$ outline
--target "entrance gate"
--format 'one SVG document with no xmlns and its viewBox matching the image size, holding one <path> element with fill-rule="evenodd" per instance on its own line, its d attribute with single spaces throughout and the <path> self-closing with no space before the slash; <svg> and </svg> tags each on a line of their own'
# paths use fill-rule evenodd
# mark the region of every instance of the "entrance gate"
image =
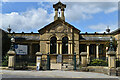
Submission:
<svg viewBox="0 0 120 80">
<path fill-rule="evenodd" d="M 15 65 L 15 69 L 24 69 L 22 70 L 27 69 L 28 69 L 28 66 L 36 66 L 36 58 L 35 57 L 31 57 L 28 55 L 16 55 L 16 60 L 14 61 L 16 61 Z"/>
<path fill-rule="evenodd" d="M 76 55 L 65 54 L 61 55 L 54 55 L 56 54 L 52 55 L 54 54 L 50 54 L 46 57 L 50 57 L 46 59 L 50 59 L 46 61 L 48 62 L 46 62 L 47 64 L 46 63 L 47 67 L 50 67 L 46 69 L 59 70 L 76 70 Z"/>
</svg>

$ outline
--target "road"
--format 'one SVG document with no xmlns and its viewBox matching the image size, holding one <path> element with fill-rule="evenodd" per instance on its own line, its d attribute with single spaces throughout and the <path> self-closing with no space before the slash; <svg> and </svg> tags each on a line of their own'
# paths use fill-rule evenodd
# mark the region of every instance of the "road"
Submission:
<svg viewBox="0 0 120 80">
<path fill-rule="evenodd" d="M 97 79 L 101 78 L 112 79 L 110 80 L 115 79 L 117 80 L 119 77 L 113 76 L 109 76 L 105 74 L 99 73 L 88 72 L 84 72 L 70 71 L 61 71 L 57 70 L 51 71 L 36 71 L 34 70 L 30 71 L 26 71 L 16 70 L 18 71 L 14 70 L 2 70 L 0 73 L 2 76 L 2 78 L 44 78 L 44 79 L 45 80 L 45 78 L 59 78 L 59 79 L 62 78 L 70 78 L 75 79 L 73 78 L 77 79 L 82 78 L 91 80 L 88 78 L 97 78 Z"/>
</svg>

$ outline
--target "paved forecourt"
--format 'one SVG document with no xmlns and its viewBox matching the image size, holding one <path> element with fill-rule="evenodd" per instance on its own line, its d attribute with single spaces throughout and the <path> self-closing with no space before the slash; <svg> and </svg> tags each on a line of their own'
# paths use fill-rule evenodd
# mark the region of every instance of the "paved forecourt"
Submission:
<svg viewBox="0 0 120 80">
<path fill-rule="evenodd" d="M 84 72 L 70 71 L 61 71 L 57 70 L 51 71 L 34 71 L 36 70 L 28 71 L 24 71 L 16 70 L 18 71 L 12 70 L 2 70 L 2 74 L 1 72 L 2 76 L 2 78 L 119 78 L 116 76 L 109 76 L 105 74 L 100 73 L 88 72 Z"/>
</svg>

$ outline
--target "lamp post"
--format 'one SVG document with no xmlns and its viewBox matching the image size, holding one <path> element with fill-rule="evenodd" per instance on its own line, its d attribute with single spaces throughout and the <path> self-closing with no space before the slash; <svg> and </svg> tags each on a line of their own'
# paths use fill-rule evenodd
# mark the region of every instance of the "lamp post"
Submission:
<svg viewBox="0 0 120 80">
<path fill-rule="evenodd" d="M 113 44 L 113 40 L 112 35 L 110 39 L 110 44 L 109 51 L 114 51 Z"/>
<path fill-rule="evenodd" d="M 116 60 L 116 52 L 114 51 L 113 40 L 112 35 L 110 39 L 110 44 L 108 45 L 110 45 L 108 53 L 107 52 L 108 58 L 108 75 L 116 76 L 114 75 L 116 75 L 116 63 L 115 58 Z"/>
<path fill-rule="evenodd" d="M 9 68 L 13 68 L 14 70 L 15 66 L 15 58 L 16 52 L 15 54 L 14 44 L 15 40 L 12 36 L 11 41 L 11 45 L 10 49 L 7 53 L 9 57 L 8 58 L 8 66 Z"/>
<path fill-rule="evenodd" d="M 10 49 L 11 51 L 15 51 L 14 46 L 15 40 L 13 36 L 11 39 L 11 45 Z"/>
</svg>

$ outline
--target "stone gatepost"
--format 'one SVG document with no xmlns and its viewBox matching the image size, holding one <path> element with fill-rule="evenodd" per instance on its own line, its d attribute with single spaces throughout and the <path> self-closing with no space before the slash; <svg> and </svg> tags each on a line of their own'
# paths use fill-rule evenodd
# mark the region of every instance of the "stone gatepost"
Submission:
<svg viewBox="0 0 120 80">
<path fill-rule="evenodd" d="M 116 60 L 116 55 L 115 51 L 108 51 L 107 56 L 108 54 L 108 66 L 109 70 L 108 71 L 108 75 L 115 76 L 116 76 L 116 63 L 115 58 Z"/>
<path fill-rule="evenodd" d="M 83 67 L 87 67 L 87 52 L 81 52 L 80 56 L 81 54 L 81 66 Z"/>
<path fill-rule="evenodd" d="M 15 55 L 16 55 L 15 51 L 9 50 L 7 53 L 9 57 L 8 58 L 8 68 L 14 68 L 15 66 Z"/>
<path fill-rule="evenodd" d="M 42 53 L 38 52 L 36 54 L 36 67 L 39 67 L 39 71 L 41 68 L 42 57 Z"/>
</svg>

